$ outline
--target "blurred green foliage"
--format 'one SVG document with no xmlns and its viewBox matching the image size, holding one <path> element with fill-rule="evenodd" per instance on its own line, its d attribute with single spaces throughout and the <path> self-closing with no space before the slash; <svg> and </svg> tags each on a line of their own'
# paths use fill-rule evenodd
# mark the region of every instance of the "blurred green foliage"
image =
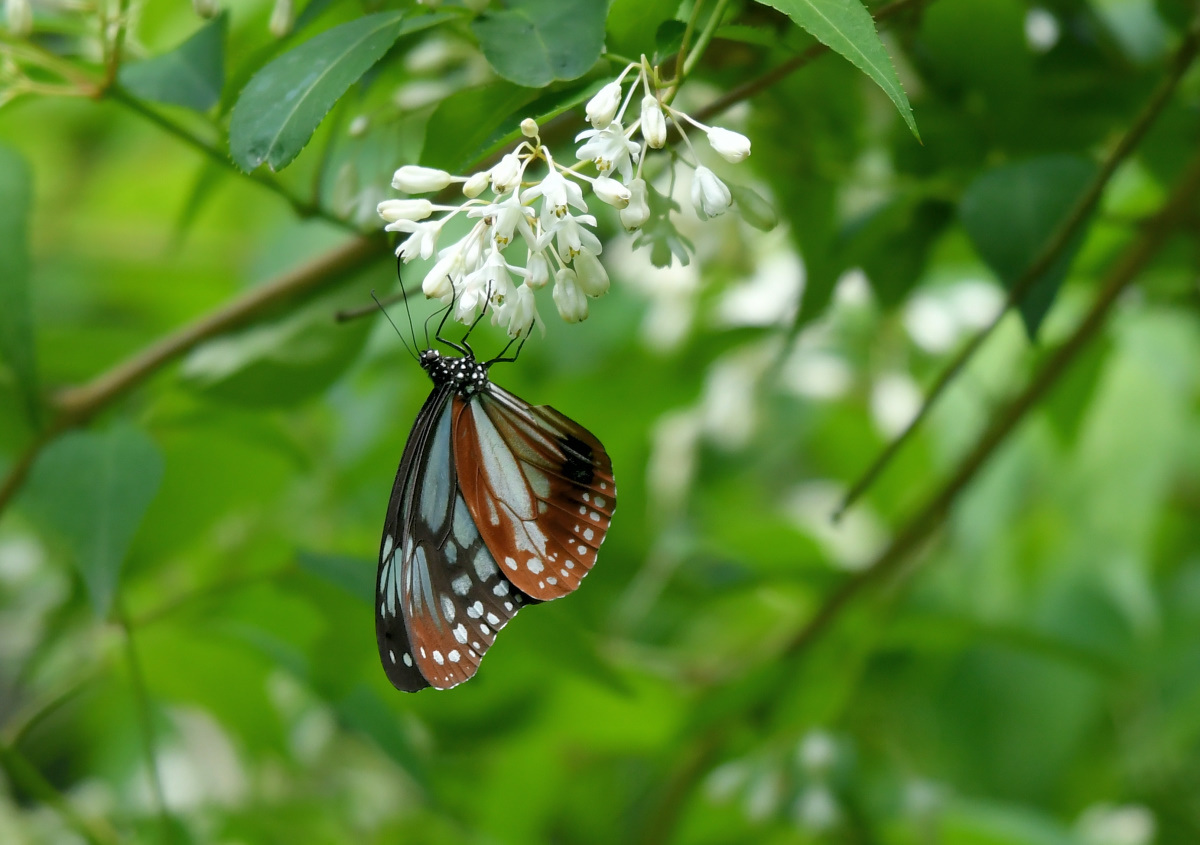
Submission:
<svg viewBox="0 0 1200 845">
<path fill-rule="evenodd" d="M 399 0 L 232 3 L 207 23 L 181 3 L 100 3 L 103 12 L 34 0 L 32 36 L 4 32 L 0 120 L 0 539 L 0 842 L 879 843 L 903 845 L 1187 845 L 1200 841 L 1200 208 L 1194 199 L 1068 369 L 954 497 L 944 522 L 878 583 L 860 574 L 889 551 L 1003 408 L 1077 326 L 1110 275 L 1143 240 L 1200 148 L 1200 74 L 1193 67 L 1197 10 L 1190 0 L 934 0 L 870 3 L 882 42 L 854 0 L 611 3 L 606 21 L 588 4 L 447 2 L 435 13 Z M 581 105 L 640 51 L 669 69 L 682 43 L 703 46 L 676 103 L 694 113 L 739 90 L 718 121 L 750 136 L 754 154 L 730 174 L 743 209 L 701 224 L 664 170 L 638 251 L 613 214 L 598 214 L 613 288 L 580 326 L 553 317 L 495 381 L 533 402 L 551 404 L 594 431 L 611 453 L 622 499 L 596 569 L 575 595 L 521 613 L 465 686 L 404 696 L 386 683 L 372 637 L 373 559 L 396 464 L 429 382 L 376 315 L 335 321 L 398 284 L 375 210 L 396 167 L 413 162 L 467 170 L 515 142 L 522 117 L 539 116 L 548 143 L 567 144 L 584 125 Z M 1021 306 L 1007 314 L 861 501 L 833 523 L 843 492 L 914 415 L 923 394 L 1054 237 L 1139 114 L 1151 122 Z M 816 46 L 891 61 L 869 74 Z M 475 348 L 499 349 L 506 339 L 485 322 Z M 125 361 L 152 363 L 118 390 Z M 417 331 L 433 307 L 414 302 Z M 791 74 L 770 73 L 812 50 Z"/>
</svg>

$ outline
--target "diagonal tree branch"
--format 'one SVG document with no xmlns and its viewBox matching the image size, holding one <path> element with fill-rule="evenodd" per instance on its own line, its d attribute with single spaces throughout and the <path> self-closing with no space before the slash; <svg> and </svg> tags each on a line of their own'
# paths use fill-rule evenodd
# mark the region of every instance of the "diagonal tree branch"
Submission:
<svg viewBox="0 0 1200 845">
<path fill-rule="evenodd" d="M 999 411 L 951 476 L 902 527 L 895 537 L 868 568 L 848 578 L 824 600 L 820 608 L 790 639 L 773 662 L 793 665 L 822 638 L 854 602 L 876 585 L 898 576 L 903 565 L 942 523 L 954 502 L 1031 410 L 1045 396 L 1104 325 L 1114 303 L 1178 229 L 1185 224 L 1200 194 L 1200 153 L 1194 157 L 1163 208 L 1148 222 L 1139 239 L 1122 254 L 1106 277 L 1091 308 L 1069 338 L 1050 357 L 1020 394 Z M 726 740 L 743 721 L 763 718 L 789 676 L 781 671 L 773 683 L 764 684 L 743 707 L 739 714 L 700 734 L 692 749 L 678 755 L 679 763 L 661 788 L 659 801 L 639 836 L 639 842 L 667 843 L 681 813 L 696 784 L 717 760 Z"/>
<path fill-rule="evenodd" d="M 1057 260 L 1091 215 L 1117 168 L 1136 148 L 1164 109 L 1185 73 L 1195 60 L 1200 46 L 1200 22 L 1193 25 L 1177 51 L 1168 74 L 1156 88 L 1130 128 L 1106 158 L 1092 183 L 1028 268 L 1013 284 L 1002 308 L 990 323 L 973 336 L 938 377 L 916 415 L 899 435 L 891 441 L 847 492 L 833 518 L 837 520 L 866 492 L 920 425 L 948 386 L 953 381 L 1011 309 L 1020 303 L 1047 269 Z"/>
<path fill-rule="evenodd" d="M 354 239 L 302 267 L 254 289 L 163 338 L 99 375 L 89 383 L 63 391 L 54 400 L 56 415 L 50 424 L 29 444 L 10 469 L 0 486 L 0 514 L 19 489 L 38 454 L 50 442 L 65 431 L 82 425 L 169 363 L 179 358 L 204 341 L 260 320 L 284 304 L 325 288 L 348 274 L 386 256 L 386 241 L 381 235 Z"/>
</svg>

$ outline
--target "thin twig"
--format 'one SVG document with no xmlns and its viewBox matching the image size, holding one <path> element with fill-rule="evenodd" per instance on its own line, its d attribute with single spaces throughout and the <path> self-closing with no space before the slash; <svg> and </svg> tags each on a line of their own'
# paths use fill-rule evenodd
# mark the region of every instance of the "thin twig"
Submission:
<svg viewBox="0 0 1200 845">
<path fill-rule="evenodd" d="M 759 77 L 734 88 L 725 94 L 702 107 L 692 114 L 694 118 L 702 122 L 746 100 L 771 87 L 820 56 L 830 52 L 830 48 L 823 44 L 817 43 Z M 934 1 L 932 0 L 896 0 L 889 4 L 881 7 L 872 15 L 878 24 L 909 9 L 915 9 Z"/>
<path fill-rule="evenodd" d="M 1093 212 L 1115 171 L 1137 146 L 1166 106 L 1184 74 L 1195 60 L 1200 44 L 1200 29 L 1193 27 L 1180 45 L 1167 77 L 1162 80 L 1127 132 L 1105 160 L 1093 181 L 1023 274 L 1012 284 L 1003 307 L 990 323 L 973 336 L 938 377 L 917 413 L 900 434 L 890 442 L 847 492 L 832 518 L 836 521 L 866 492 L 924 420 L 949 384 L 953 381 L 1011 309 L 1019 304 L 1051 265 L 1059 259 Z"/>
<path fill-rule="evenodd" d="M 385 244 L 380 236 L 356 239 L 273 281 L 258 287 L 161 339 L 83 385 L 63 391 L 55 398 L 56 418 L 26 448 L 11 468 L 0 487 L 0 514 L 19 489 L 38 454 L 52 440 L 65 431 L 82 425 L 168 363 L 177 359 L 204 341 L 255 322 L 286 303 L 317 291 L 380 258 Z"/>
<path fill-rule="evenodd" d="M 340 310 L 335 313 L 335 322 L 348 322 L 378 312 L 380 306 L 373 302 L 369 305 L 359 306 Z M 404 300 L 408 297 L 413 297 L 422 292 L 422 286 L 418 284 L 382 298 L 378 303 L 385 307 Z"/>
<path fill-rule="evenodd" d="M 789 640 L 773 662 L 794 664 L 825 634 L 855 600 L 873 586 L 897 575 L 903 565 L 940 525 L 956 499 L 1028 413 L 1056 383 L 1101 328 L 1116 300 L 1165 244 L 1169 236 L 1180 227 L 1200 191 L 1200 155 L 1195 156 L 1169 199 L 1144 230 L 1140 239 L 1123 253 L 1107 277 L 1090 310 L 1071 335 L 1040 368 L 1026 388 L 994 417 L 994 422 L 981 434 L 972 450 L 961 460 L 956 471 L 903 526 L 892 541 L 867 569 L 846 579 L 823 603 L 814 615 Z M 693 787 L 717 759 L 725 739 L 735 729 L 735 718 L 729 718 L 698 737 L 692 753 L 684 754 L 662 791 L 663 796 L 649 823 L 655 838 L 642 837 L 643 842 L 666 842 Z M 779 685 L 788 683 L 790 672 L 780 672 L 776 684 L 764 684 L 740 715 L 745 719 L 761 718 L 779 696 Z"/>
<path fill-rule="evenodd" d="M 71 828 L 90 845 L 116 845 L 118 839 L 114 831 L 101 821 L 98 828 L 82 817 L 70 803 L 16 747 L 0 740 L 0 767 L 11 782 L 18 785 L 41 803 L 54 808 L 67 824 Z"/>
<path fill-rule="evenodd" d="M 318 204 L 307 201 L 296 195 L 274 176 L 258 171 L 246 173 L 233 166 L 226 152 L 207 142 L 201 137 L 130 94 L 120 86 L 113 84 L 104 91 L 108 97 L 133 111 L 200 152 L 226 169 L 235 171 L 240 175 L 266 188 L 284 199 L 301 218 L 319 218 L 356 234 L 360 234 L 362 230 L 349 221 L 334 214 Z"/>
</svg>

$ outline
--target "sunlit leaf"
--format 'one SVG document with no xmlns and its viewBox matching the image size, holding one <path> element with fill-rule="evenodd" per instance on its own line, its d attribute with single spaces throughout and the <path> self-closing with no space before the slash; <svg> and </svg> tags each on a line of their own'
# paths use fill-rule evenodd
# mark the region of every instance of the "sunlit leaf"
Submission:
<svg viewBox="0 0 1200 845">
<path fill-rule="evenodd" d="M 129 546 L 161 481 L 164 469 L 162 455 L 153 441 L 138 429 L 120 424 L 102 432 L 76 432 L 64 436 L 47 447 L 32 470 L 27 496 L 29 507 L 47 531 L 51 540 L 63 544 L 85 581 L 97 616 L 106 617 L 115 595 L 121 571 Z"/>
<path fill-rule="evenodd" d="M 228 28 L 228 11 L 224 10 L 176 48 L 159 56 L 122 65 L 118 78 L 122 86 L 130 93 L 145 100 L 182 106 L 199 111 L 206 111 L 219 101 L 224 81 L 225 40 Z"/>
<path fill-rule="evenodd" d="M 599 57 L 604 44 L 605 4 L 592 2 L 565 2 L 561 0 L 512 0 L 505 9 L 487 12 L 472 23 L 472 28 L 488 61 L 500 76 L 524 87 L 542 87 L 554 81 L 575 79 L 587 71 Z"/>
</svg>

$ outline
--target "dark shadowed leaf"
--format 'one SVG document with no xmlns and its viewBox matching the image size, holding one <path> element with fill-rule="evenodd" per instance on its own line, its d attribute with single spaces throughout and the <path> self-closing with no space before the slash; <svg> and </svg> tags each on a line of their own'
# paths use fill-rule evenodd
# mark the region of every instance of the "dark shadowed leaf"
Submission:
<svg viewBox="0 0 1200 845">
<path fill-rule="evenodd" d="M 1009 288 L 1024 273 L 1057 230 L 1093 178 L 1096 168 L 1092 162 L 1079 156 L 1054 155 L 1001 166 L 979 176 L 966 190 L 959 211 L 963 225 L 980 255 Z M 1034 284 L 1020 303 L 1020 311 L 1030 338 L 1034 338 L 1066 275 L 1088 229 L 1086 225 L 1081 227 L 1060 256 Z"/>
<path fill-rule="evenodd" d="M 176 48 L 164 54 L 122 66 L 118 77 L 122 86 L 139 98 L 156 102 L 182 106 L 199 111 L 206 111 L 219 101 L 224 82 L 225 74 L 224 64 L 226 35 L 228 27 L 228 13 L 224 10 Z"/>
<path fill-rule="evenodd" d="M 409 18 L 405 11 L 370 15 L 328 30 L 274 60 L 256 74 L 241 94 L 233 110 L 230 127 L 230 149 L 233 160 L 245 171 L 252 171 L 265 161 L 274 170 L 279 170 L 291 162 L 305 145 L 326 114 L 347 89 L 381 58 L 400 36 L 430 27 L 452 16 L 445 14 L 432 14 Z"/>
<path fill-rule="evenodd" d="M 486 14 L 473 22 L 472 28 L 488 61 L 499 75 L 519 85 L 534 87 L 544 86 L 556 80 L 570 80 L 581 76 L 597 61 L 604 45 L 605 4 L 593 2 L 564 2 L 560 0 L 513 0 L 506 9 Z"/>
<path fill-rule="evenodd" d="M 613 0 L 609 9 L 607 23 L 608 40 L 607 45 L 610 50 L 635 58 L 643 53 L 649 55 L 653 54 L 655 47 L 655 35 L 659 27 L 665 22 L 673 19 L 680 7 L 680 0 Z"/>
<path fill-rule="evenodd" d="M 5 146 L 0 146 L 0 225 L 0 355 L 11 370 L 24 401 L 29 418 L 36 423 L 39 413 L 39 393 L 29 286 L 30 267 L 29 221 L 32 186 L 32 177 L 27 162 L 19 153 Z"/>
<path fill-rule="evenodd" d="M 29 508 L 54 541 L 63 544 L 80 571 L 98 616 L 106 617 L 117 588 L 120 572 L 131 542 L 150 503 L 158 489 L 163 473 L 163 459 L 157 446 L 145 433 L 128 425 L 120 425 L 103 432 L 74 432 L 48 446 L 32 470 L 27 493 Z"/>
<path fill-rule="evenodd" d="M 516 116 L 516 111 L 534 99 L 538 93 L 535 89 L 517 86 L 505 81 L 497 81 L 480 87 L 470 88 L 449 96 L 438 105 L 428 123 L 421 161 L 422 165 L 458 172 L 476 160 L 485 147 L 512 129 L 522 119 Z"/>
<path fill-rule="evenodd" d="M 890 57 L 876 31 L 873 18 L 859 0 L 758 0 L 763 4 L 773 7 L 786 14 L 798 25 L 824 44 L 840 54 L 869 76 L 891 99 L 913 135 L 920 138 L 909 101 L 900 83 Z"/>
</svg>

